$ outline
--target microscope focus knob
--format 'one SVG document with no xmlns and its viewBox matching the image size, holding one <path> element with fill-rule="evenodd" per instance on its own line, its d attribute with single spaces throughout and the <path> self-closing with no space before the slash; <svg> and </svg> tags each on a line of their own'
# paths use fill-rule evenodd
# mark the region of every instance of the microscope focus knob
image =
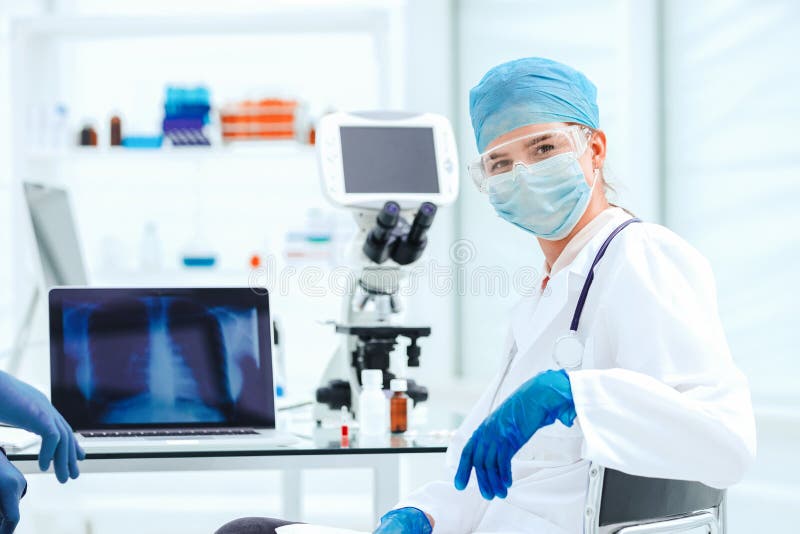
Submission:
<svg viewBox="0 0 800 534">
<path fill-rule="evenodd" d="M 408 367 L 420 367 L 420 362 L 421 348 L 414 342 L 406 347 L 406 352 L 408 359 Z"/>
</svg>

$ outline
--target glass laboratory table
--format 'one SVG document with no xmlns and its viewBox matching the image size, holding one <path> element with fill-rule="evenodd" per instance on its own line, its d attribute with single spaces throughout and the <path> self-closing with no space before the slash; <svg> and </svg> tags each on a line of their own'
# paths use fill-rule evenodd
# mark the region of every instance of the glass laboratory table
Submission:
<svg viewBox="0 0 800 534">
<path fill-rule="evenodd" d="M 395 505 L 399 499 L 400 455 L 426 453 L 440 454 L 446 452 L 447 442 L 462 419 L 455 414 L 431 412 L 436 415 L 414 425 L 404 434 L 365 439 L 359 439 L 357 429 L 350 429 L 349 440 L 342 440 L 340 426 L 318 426 L 312 421 L 309 409 L 289 415 L 279 415 L 278 427 L 296 437 L 293 443 L 281 446 L 254 447 L 246 444 L 239 448 L 226 445 L 216 450 L 212 440 L 175 440 L 162 448 L 114 447 L 113 451 L 106 449 L 101 452 L 87 452 L 87 457 L 80 465 L 81 474 L 99 473 L 262 470 L 276 470 L 281 472 L 283 517 L 302 518 L 302 471 L 306 469 L 370 469 L 373 473 L 373 509 L 376 516 Z M 39 445 L 36 443 L 22 450 L 7 455 L 23 474 L 40 473 L 37 460 Z"/>
</svg>

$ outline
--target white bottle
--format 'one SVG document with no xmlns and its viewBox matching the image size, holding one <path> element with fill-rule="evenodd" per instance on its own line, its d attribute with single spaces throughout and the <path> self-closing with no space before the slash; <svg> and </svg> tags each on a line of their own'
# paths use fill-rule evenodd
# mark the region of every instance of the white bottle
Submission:
<svg viewBox="0 0 800 534">
<path fill-rule="evenodd" d="M 140 267 L 143 272 L 157 272 L 161 270 L 162 266 L 162 248 L 157 226 L 155 222 L 151 221 L 145 224 L 140 241 Z"/>
<path fill-rule="evenodd" d="M 389 413 L 388 400 L 383 391 L 383 375 L 381 370 L 372 370 L 364 369 L 361 374 L 362 382 L 362 390 L 359 399 L 358 419 L 359 423 L 359 435 L 372 436 L 380 436 L 389 432 Z"/>
<path fill-rule="evenodd" d="M 48 125 L 48 135 L 52 137 L 48 141 L 49 147 L 58 150 L 62 150 L 69 145 L 68 116 L 68 108 L 62 103 L 57 103 L 51 115 L 51 124 Z"/>
</svg>

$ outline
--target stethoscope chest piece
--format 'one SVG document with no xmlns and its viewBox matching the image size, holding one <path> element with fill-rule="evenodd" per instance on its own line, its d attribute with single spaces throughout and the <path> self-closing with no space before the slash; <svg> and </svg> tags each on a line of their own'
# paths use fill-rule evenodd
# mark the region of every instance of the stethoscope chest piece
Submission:
<svg viewBox="0 0 800 534">
<path fill-rule="evenodd" d="M 556 339 L 554 347 L 553 358 L 558 367 L 568 370 L 573 370 L 578 369 L 582 366 L 584 351 L 584 344 L 579 338 L 576 332 L 571 330 L 568 334 L 563 335 Z"/>
</svg>

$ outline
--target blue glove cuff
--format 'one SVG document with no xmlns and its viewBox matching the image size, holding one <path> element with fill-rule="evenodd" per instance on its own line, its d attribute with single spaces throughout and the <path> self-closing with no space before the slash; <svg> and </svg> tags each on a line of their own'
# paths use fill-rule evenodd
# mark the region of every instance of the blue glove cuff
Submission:
<svg viewBox="0 0 800 534">
<path fill-rule="evenodd" d="M 551 382 L 546 382 L 546 385 L 564 399 L 565 404 L 560 411 L 556 414 L 556 418 L 568 427 L 572 426 L 577 415 L 574 404 L 569 376 L 564 369 L 560 369 L 554 373 L 556 380 Z"/>
<path fill-rule="evenodd" d="M 406 507 L 392 510 L 384 514 L 380 519 L 381 525 L 388 521 L 399 521 L 404 527 L 403 532 L 410 534 L 432 534 L 432 527 L 427 516 L 423 511 L 415 507 Z"/>
<path fill-rule="evenodd" d="M 21 499 L 26 495 L 28 487 L 27 480 L 25 482 L 25 486 L 19 498 Z M 0 452 L 3 456 L 7 458 L 7 453 L 4 447 L 0 446 Z"/>
</svg>

